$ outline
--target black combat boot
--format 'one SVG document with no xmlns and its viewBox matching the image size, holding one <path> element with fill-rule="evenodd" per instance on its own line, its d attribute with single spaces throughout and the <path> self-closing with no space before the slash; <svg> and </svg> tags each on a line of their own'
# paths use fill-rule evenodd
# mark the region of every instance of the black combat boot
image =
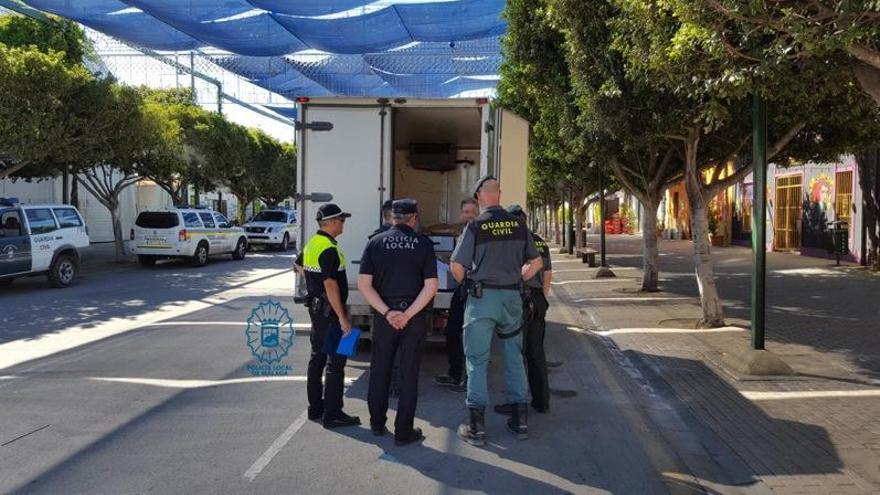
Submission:
<svg viewBox="0 0 880 495">
<path fill-rule="evenodd" d="M 528 439 L 528 424 L 527 426 L 528 407 L 528 403 L 517 403 L 513 409 L 511 418 L 507 421 L 508 429 L 520 440 L 524 440 Z"/>
<path fill-rule="evenodd" d="M 477 446 L 483 446 L 485 443 L 485 412 L 484 408 L 469 408 L 469 423 L 460 425 L 458 429 L 458 433 L 461 438 L 468 443 Z"/>
</svg>

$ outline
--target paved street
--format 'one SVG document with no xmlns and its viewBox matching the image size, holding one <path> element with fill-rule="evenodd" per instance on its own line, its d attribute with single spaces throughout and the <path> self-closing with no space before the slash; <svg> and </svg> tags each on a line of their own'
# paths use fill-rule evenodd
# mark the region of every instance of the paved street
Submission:
<svg viewBox="0 0 880 495">
<path fill-rule="evenodd" d="M 444 370 L 443 346 L 429 347 L 423 366 L 417 424 L 428 434 L 423 446 L 395 447 L 390 437 L 375 439 L 366 427 L 328 432 L 305 418 L 304 370 L 308 354 L 306 315 L 287 298 L 292 279 L 289 254 L 257 252 L 242 262 L 216 260 L 201 270 L 174 263 L 143 270 L 132 265 L 85 275 L 74 288 L 51 291 L 42 279 L 21 280 L 0 294 L 3 308 L 0 359 L 0 492 L 43 493 L 468 493 L 662 493 L 697 486 L 676 450 L 660 435 L 646 411 L 651 407 L 663 409 L 663 399 L 644 396 L 598 341 L 576 331 L 578 316 L 557 302 L 548 338 L 550 358 L 565 363 L 552 371 L 551 385 L 569 398 L 554 397 L 551 415 L 532 415 L 532 439 L 518 443 L 505 431 L 502 417 L 489 413 L 489 445 L 483 449 L 461 444 L 453 431 L 465 413 L 462 395 L 433 387 L 429 377 Z M 254 307 L 266 298 L 278 299 L 291 310 L 299 332 L 287 363 L 293 368 L 289 377 L 253 378 L 246 367 L 255 363 L 245 342 L 245 321 Z M 346 409 L 366 420 L 368 353 L 362 352 L 349 364 Z M 493 364 L 493 390 L 499 391 L 498 363 Z"/>
<path fill-rule="evenodd" d="M 834 268 L 827 261 L 771 254 L 769 346 L 794 366 L 799 376 L 758 380 L 734 375 L 724 358 L 747 341 L 748 333 L 736 326 L 708 332 L 682 328 L 698 313 L 687 242 L 663 242 L 661 294 L 632 294 L 638 275 L 637 237 L 613 237 L 609 245 L 618 279 L 595 282 L 592 270 L 566 255 L 555 255 L 556 275 L 548 333 L 548 358 L 564 364 L 551 370 L 552 408 L 550 415 L 531 414 L 532 439 L 519 443 L 505 431 L 502 416 L 488 414 L 489 446 L 479 449 L 459 442 L 454 430 L 464 415 L 463 396 L 433 386 L 429 377 L 446 369 L 442 345 L 429 346 L 423 363 L 417 424 L 428 436 L 422 446 L 395 447 L 391 437 L 374 438 L 366 427 L 328 432 L 306 418 L 304 371 L 308 356 L 308 316 L 289 299 L 291 254 L 255 252 L 242 263 L 220 258 L 200 270 L 172 262 L 144 270 L 131 263 L 90 268 L 74 288 L 49 290 L 43 278 L 20 280 L 0 294 L 3 309 L 0 352 L 0 492 L 31 493 L 606 493 L 867 493 L 878 491 L 880 393 L 874 386 L 878 338 L 870 333 L 872 309 L 858 295 L 878 281 L 852 267 Z M 247 367 L 254 364 L 243 329 L 253 308 L 266 299 L 280 300 L 292 313 L 298 335 L 286 363 L 293 369 L 287 377 L 253 377 Z M 721 292 L 727 298 L 730 323 L 743 323 L 748 281 L 748 250 L 717 249 Z M 346 409 L 365 420 L 369 353 L 362 351 L 349 364 Z M 501 400 L 500 362 L 492 362 L 494 400 Z"/>
<path fill-rule="evenodd" d="M 730 327 L 706 331 L 687 328 L 700 314 L 696 283 L 692 274 L 691 243 L 684 241 L 661 242 L 661 293 L 634 294 L 640 272 L 640 238 L 615 235 L 609 238 L 610 262 L 619 276 L 611 281 L 592 280 L 593 269 L 587 269 L 577 260 L 561 260 L 556 264 L 557 296 L 578 302 L 585 317 L 585 328 L 618 352 L 618 360 L 641 371 L 651 393 L 668 396 L 683 422 L 677 426 L 705 438 L 716 438 L 728 456 L 742 462 L 747 470 L 777 493 L 880 493 L 880 393 L 877 377 L 880 372 L 880 335 L 876 334 L 877 307 L 868 295 L 880 290 L 880 278 L 852 265 L 837 267 L 829 260 L 779 253 L 768 255 L 767 347 L 793 366 L 795 376 L 758 378 L 738 375 L 730 357 L 749 345 L 748 319 L 751 252 L 741 247 L 714 249 L 719 285 Z"/>
</svg>

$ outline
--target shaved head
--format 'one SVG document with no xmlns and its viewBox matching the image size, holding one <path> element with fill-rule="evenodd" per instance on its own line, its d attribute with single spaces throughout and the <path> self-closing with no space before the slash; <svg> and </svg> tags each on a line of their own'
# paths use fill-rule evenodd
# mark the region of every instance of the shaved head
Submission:
<svg viewBox="0 0 880 495">
<path fill-rule="evenodd" d="M 500 205 L 500 201 L 501 191 L 499 182 L 495 178 L 490 178 L 482 183 L 480 189 L 477 193 L 477 199 L 481 208 L 487 208 L 487 207 Z"/>
</svg>

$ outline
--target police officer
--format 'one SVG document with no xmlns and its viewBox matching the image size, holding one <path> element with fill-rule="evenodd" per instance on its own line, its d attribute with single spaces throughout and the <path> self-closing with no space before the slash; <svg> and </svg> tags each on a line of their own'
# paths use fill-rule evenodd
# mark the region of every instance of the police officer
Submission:
<svg viewBox="0 0 880 495">
<path fill-rule="evenodd" d="M 389 199 L 382 204 L 381 211 L 383 222 L 380 226 L 369 235 L 368 240 L 372 239 L 379 234 L 388 230 L 393 226 L 393 211 L 392 213 L 393 200 Z M 390 397 L 399 397 L 400 393 L 400 386 L 401 378 L 400 361 L 399 356 L 395 359 L 392 371 L 391 386 L 389 391 Z"/>
<path fill-rule="evenodd" d="M 464 368 L 464 353 L 462 336 L 464 319 L 464 311 L 467 295 L 466 287 L 463 283 L 455 291 L 452 296 L 445 330 L 447 357 L 449 365 L 447 374 L 438 375 L 434 377 L 434 383 L 447 388 L 455 392 L 466 392 L 466 376 Z M 479 207 L 477 201 L 473 198 L 466 198 L 460 202 L 460 211 L 458 236 L 460 236 L 467 224 L 479 214 Z"/>
<path fill-rule="evenodd" d="M 552 279 L 552 266 L 549 248 L 542 238 L 533 232 L 534 241 L 542 260 L 542 269 L 533 277 L 526 282 L 526 291 L 524 295 L 524 311 L 527 315 L 523 324 L 524 356 L 529 386 L 532 398 L 531 404 L 534 409 L 541 413 L 549 413 L 549 389 L 547 365 L 544 347 L 544 341 L 546 325 L 546 313 L 549 305 L 546 298 L 549 293 Z M 521 220 L 523 225 L 527 226 L 527 216 L 519 205 L 513 205 L 506 210 Z M 515 405 L 510 403 L 495 406 L 495 411 L 501 414 L 512 414 Z"/>
<path fill-rule="evenodd" d="M 433 245 L 429 239 L 416 232 L 418 221 L 416 201 L 402 198 L 393 202 L 394 226 L 370 240 L 363 253 L 357 287 L 374 310 L 372 354 L 368 396 L 371 428 L 375 435 L 382 436 L 388 431 L 385 425 L 392 368 L 396 353 L 400 356 L 401 376 L 401 387 L 395 422 L 395 443 L 400 446 L 424 439 L 421 429 L 413 427 L 417 401 L 419 369 L 422 350 L 428 331 L 428 315 L 426 311 L 438 289 L 436 262 Z"/>
<path fill-rule="evenodd" d="M 477 181 L 474 191 L 483 213 L 468 224 L 452 256 L 451 271 L 459 283 L 467 283 L 469 292 L 464 315 L 464 348 L 468 378 L 466 404 L 469 410 L 469 421 L 459 426 L 458 433 L 466 442 L 476 445 L 483 445 L 485 441 L 485 408 L 488 403 L 487 368 L 493 335 L 498 334 L 504 357 L 507 402 L 515 404 L 511 418 L 507 422 L 508 428 L 519 440 L 527 439 L 528 390 L 522 356 L 522 337 L 521 333 L 522 301 L 520 294 L 522 282 L 531 278 L 541 269 L 541 259 L 530 232 L 517 219 L 500 206 L 501 189 L 497 180 L 491 176 L 486 176 Z"/>
<path fill-rule="evenodd" d="M 344 311 L 348 293 L 348 285 L 345 267 L 345 257 L 335 239 L 343 233 L 345 221 L 352 215 L 341 210 L 336 204 L 328 203 L 319 207 L 316 217 L 320 229 L 305 245 L 295 261 L 298 269 L 303 271 L 306 281 L 309 311 L 312 327 L 310 338 L 311 342 L 311 355 L 307 371 L 308 417 L 312 420 L 322 419 L 325 428 L 359 425 L 361 420 L 357 417 L 348 415 L 342 411 L 343 403 L 344 369 L 348 358 L 335 352 L 340 340 L 351 331 L 352 326 Z M 321 383 L 326 366 L 326 376 Z"/>
<path fill-rule="evenodd" d="M 383 219 L 383 223 L 374 231 L 370 235 L 367 239 L 371 239 L 377 235 L 391 228 L 393 224 L 392 219 L 392 208 L 393 200 L 388 199 L 382 205 L 381 210 L 381 214 Z"/>
</svg>

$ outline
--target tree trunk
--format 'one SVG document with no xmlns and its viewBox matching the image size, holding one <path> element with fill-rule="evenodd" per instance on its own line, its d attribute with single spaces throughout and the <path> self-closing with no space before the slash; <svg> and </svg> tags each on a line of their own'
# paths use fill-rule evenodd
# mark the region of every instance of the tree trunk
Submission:
<svg viewBox="0 0 880 495">
<path fill-rule="evenodd" d="M 247 207 L 250 202 L 249 198 L 240 197 L 236 195 L 237 203 L 237 218 L 239 225 L 243 225 L 246 221 L 246 211 Z"/>
<path fill-rule="evenodd" d="M 657 232 L 657 213 L 659 206 L 659 201 L 651 204 L 643 204 L 643 223 L 642 227 L 643 239 L 643 276 L 640 291 L 645 292 L 655 292 L 659 290 L 659 252 Z"/>
<path fill-rule="evenodd" d="M 119 218 L 119 204 L 118 197 L 114 197 L 109 203 L 104 205 L 110 210 L 114 237 L 115 251 L 116 261 L 118 262 L 122 261 L 124 254 L 124 242 L 122 232 L 121 222 Z"/>
<path fill-rule="evenodd" d="M 853 70 L 861 88 L 880 106 L 880 69 L 866 64 L 861 64 L 857 63 L 854 67 Z"/>
<path fill-rule="evenodd" d="M 865 227 L 867 234 L 867 252 L 863 254 L 866 258 L 868 264 L 874 271 L 880 271 L 880 221 L 880 172 L 878 163 L 880 152 L 876 149 L 870 149 L 856 154 L 856 158 L 859 177 L 859 183 L 862 194 L 862 206 L 864 210 Z"/>
<path fill-rule="evenodd" d="M 554 243 L 558 245 L 560 244 L 559 219 L 559 213 L 558 208 L 555 202 L 552 205 L 552 212 L 553 233 Z"/>
<path fill-rule="evenodd" d="M 576 248 L 582 248 L 586 247 L 586 242 L 584 230 L 585 224 L 585 208 L 583 207 L 584 197 L 581 195 L 577 195 L 574 200 L 575 210 L 575 244 Z"/>
<path fill-rule="evenodd" d="M 711 256 L 708 215 L 709 214 L 708 195 L 697 162 L 699 139 L 699 130 L 692 130 L 689 134 L 686 144 L 686 166 L 685 183 L 691 216 L 691 232 L 694 251 L 695 272 L 702 306 L 703 316 L 699 324 L 699 328 L 716 328 L 724 325 L 723 310 L 714 275 L 714 268 Z"/>
</svg>

